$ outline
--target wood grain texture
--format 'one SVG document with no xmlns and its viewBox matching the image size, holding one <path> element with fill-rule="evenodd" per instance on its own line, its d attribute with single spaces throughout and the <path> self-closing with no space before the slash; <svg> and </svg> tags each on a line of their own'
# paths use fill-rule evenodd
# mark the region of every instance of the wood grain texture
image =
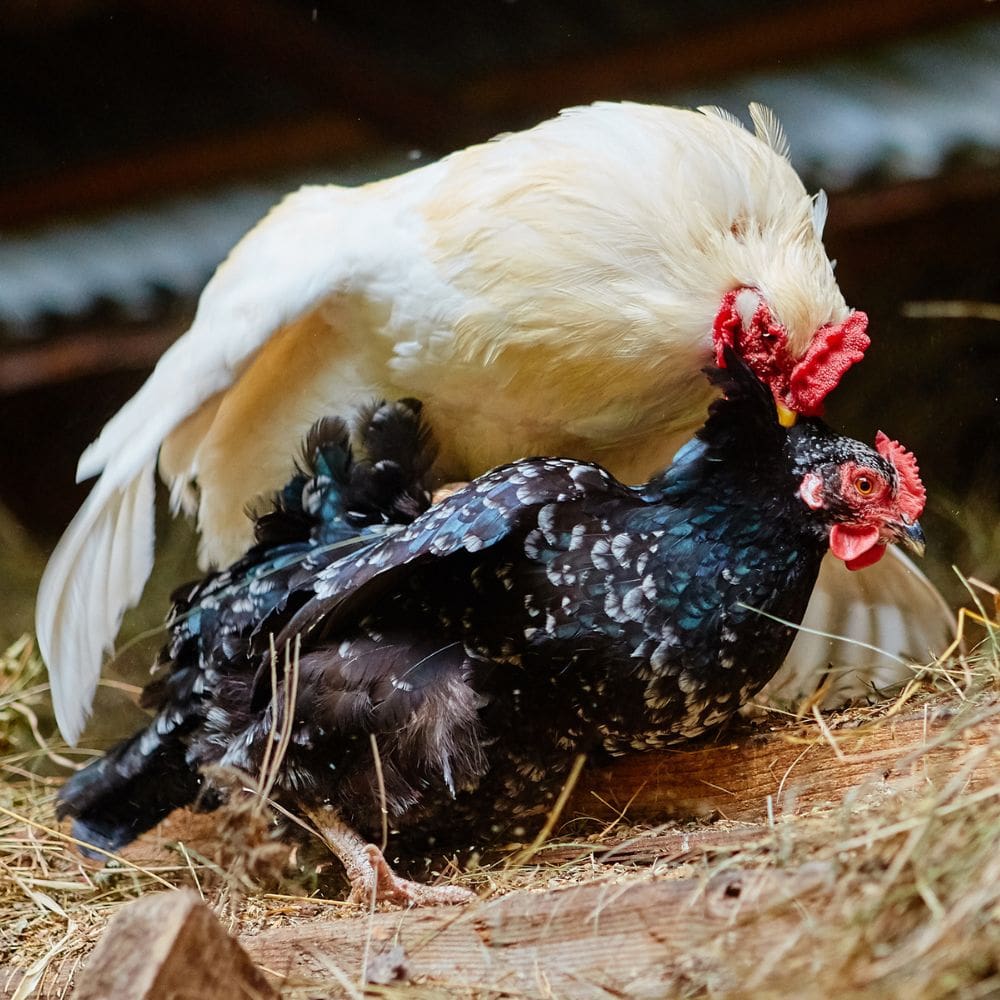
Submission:
<svg viewBox="0 0 1000 1000">
<path fill-rule="evenodd" d="M 720 987 L 732 988 L 758 961 L 761 948 L 779 948 L 807 918 L 807 901 L 832 890 L 836 873 L 831 865 L 816 862 L 785 873 L 733 869 L 705 880 L 655 877 L 625 883 L 609 880 L 542 893 L 523 891 L 461 908 L 445 907 L 380 913 L 276 928 L 241 938 L 239 947 L 192 892 L 156 893 L 124 908 L 110 924 L 79 978 L 72 1000 L 165 1000 L 191 996 L 200 1000 L 271 999 L 280 988 L 312 986 L 323 997 L 357 996 L 363 983 L 385 984 L 411 982 L 447 990 L 447 995 L 572 996 L 580 1000 L 624 996 L 640 1000 L 666 996 L 683 987 L 692 951 L 696 948 Z M 72 984 L 72 970 L 63 968 L 44 980 L 31 995 L 37 1000 L 64 997 Z M 20 977 L 0 974 L 0 997 L 12 997 Z M 243 948 L 270 981 L 244 965 Z"/>
<path fill-rule="evenodd" d="M 622 884 L 610 881 L 539 893 L 524 891 L 476 904 L 456 913 L 452 908 L 377 914 L 370 922 L 362 918 L 278 929 L 242 942 L 257 963 L 287 975 L 289 982 L 335 983 L 330 971 L 332 962 L 349 982 L 361 984 L 363 966 L 370 982 L 406 981 L 447 988 L 503 990 L 519 995 L 571 996 L 582 999 L 625 995 L 631 998 L 664 997 L 683 985 L 688 952 L 714 941 L 726 949 L 727 960 L 719 963 L 719 976 L 728 982 L 741 968 L 728 959 L 739 950 L 751 924 L 759 930 L 764 924 L 756 919 L 765 913 L 768 944 L 781 942 L 803 918 L 801 903 L 833 887 L 833 868 L 821 863 L 782 873 L 734 870 L 706 881 L 653 879 Z M 752 946 L 745 951 L 747 969 L 760 953 Z"/>
<path fill-rule="evenodd" d="M 947 778 L 963 765 L 967 749 L 997 742 L 996 704 L 965 712 L 941 703 L 868 724 L 829 724 L 827 735 L 814 723 L 745 732 L 726 742 L 701 746 L 695 749 L 639 754 L 621 758 L 610 767 L 585 773 L 570 802 L 570 811 L 608 823 L 624 813 L 632 822 L 660 822 L 664 820 L 713 817 L 758 823 L 783 815 L 795 815 L 864 796 L 884 794 L 913 782 Z"/>
<path fill-rule="evenodd" d="M 350 162 L 354 157 L 371 156 L 387 147 L 385 141 L 371 129 L 347 115 L 332 112 L 306 120 L 262 126 L 206 138 L 179 140 L 167 147 L 141 151 L 85 165 L 77 165 L 6 186 L 0 193 L 0 225 L 7 227 L 30 227 L 62 215 L 85 215 L 114 211 L 131 202 L 153 201 L 197 189 L 326 162 L 335 163 Z"/>
<path fill-rule="evenodd" d="M 602 845 L 554 847 L 535 856 L 541 863 L 566 864 L 592 850 L 599 860 L 660 863 L 626 878 L 621 868 L 583 872 L 588 882 L 548 891 L 520 891 L 458 907 L 328 917 L 324 914 L 240 936 L 241 946 L 274 987 L 316 983 L 323 996 L 348 995 L 362 983 L 416 982 L 464 996 L 485 984 L 524 995 L 659 997 L 682 991 L 696 954 L 699 982 L 711 981 L 720 991 L 734 989 L 760 957 L 793 946 L 810 901 L 828 899 L 835 889 L 835 868 L 823 861 L 786 870 L 735 868 L 740 856 L 775 834 L 768 823 L 768 798 L 774 818 L 791 820 L 820 808 L 878 800 L 911 789 L 939 788 L 957 776 L 968 791 L 996 779 L 1000 702 L 996 698 L 963 705 L 938 698 L 889 718 L 873 719 L 874 710 L 856 710 L 815 723 L 742 727 L 726 741 L 682 751 L 641 753 L 584 775 L 571 800 L 570 812 L 613 823 L 624 810 L 631 821 L 661 822 L 668 817 L 723 816 L 734 822 L 666 831 L 615 846 L 605 853 Z M 194 955 L 182 970 L 189 979 L 230 967 L 227 946 L 211 941 L 225 932 L 191 893 L 154 894 L 119 912 L 78 979 L 80 991 L 103 963 L 102 950 L 124 966 L 137 956 L 154 966 L 171 966 L 159 955 Z M 150 858 L 168 839 L 208 844 L 214 832 L 210 817 L 179 813 L 128 850 L 134 859 Z M 40 1000 L 66 995 L 74 967 L 52 969 L 32 995 Z M 675 863 L 730 856 L 722 871 L 708 878 L 697 865 L 680 871 Z M 0 969 L 0 999 L 13 997 L 21 973 Z M 234 973 L 227 973 L 225 992 L 210 993 L 211 978 L 198 997 L 233 996 Z M 135 919 L 140 907 L 174 916 L 148 922 Z M 160 997 L 160 993 L 125 993 L 123 997 Z M 102 995 L 99 990 L 75 994 L 83 999 Z"/>
</svg>

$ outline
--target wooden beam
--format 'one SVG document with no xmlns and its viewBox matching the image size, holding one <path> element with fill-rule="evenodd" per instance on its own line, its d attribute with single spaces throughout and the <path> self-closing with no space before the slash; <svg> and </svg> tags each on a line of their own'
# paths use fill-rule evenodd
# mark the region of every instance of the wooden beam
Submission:
<svg viewBox="0 0 1000 1000">
<path fill-rule="evenodd" d="M 267 971 L 273 986 L 315 986 L 325 996 L 344 995 L 364 983 L 416 982 L 447 989 L 488 987 L 529 995 L 541 981 L 556 995 L 602 996 L 627 983 L 626 995 L 668 995 L 680 985 L 689 955 L 717 963 L 719 976 L 740 978 L 762 954 L 793 936 L 809 916 L 808 900 L 829 898 L 836 881 L 835 865 L 814 862 L 789 871 L 740 868 L 730 863 L 706 882 L 699 865 L 695 875 L 602 876 L 587 865 L 588 883 L 546 892 L 517 892 L 459 907 L 344 915 L 329 921 L 309 898 L 290 905 L 291 925 L 245 931 L 238 941 L 257 967 Z M 789 821 L 817 809 L 906 791 L 943 788 L 958 775 L 968 791 L 994 783 L 1000 742 L 996 731 L 1000 698 L 959 705 L 938 696 L 887 719 L 868 709 L 827 716 L 821 724 L 758 725 L 735 731 L 730 740 L 675 753 L 636 754 L 588 776 L 572 802 L 577 812 L 606 821 L 620 817 L 661 821 L 671 814 L 705 813 L 753 818 L 755 825 L 723 824 L 665 832 L 610 846 L 605 861 L 682 862 L 725 853 L 733 856 L 775 834 L 767 818 Z M 153 913 L 189 912 L 187 920 L 148 920 L 137 937 L 122 929 L 138 923 L 127 906 L 103 935 L 107 945 L 140 954 L 156 967 L 175 968 L 172 956 L 188 954 L 180 937 L 207 941 L 217 930 L 192 895 L 178 905 L 176 893 L 144 899 Z M 183 812 L 171 818 L 167 837 L 182 837 L 190 850 L 217 834 L 210 818 L 195 817 L 186 837 Z M 49 969 L 33 995 L 40 1000 L 63 995 L 72 983 L 74 963 Z M 565 865 L 586 853 L 565 844 L 535 855 L 535 862 Z M 193 967 L 210 951 L 210 965 L 229 963 L 226 946 L 191 952 L 191 982 L 211 971 Z M 12 997 L 24 973 L 0 969 L 0 998 Z M 126 851 L 133 862 L 149 857 L 152 837 L 148 834 Z M 725 952 L 711 953 L 711 943 L 725 930 Z M 110 968 L 97 952 L 87 969 Z M 213 992 L 206 985 L 199 997 L 241 995 Z"/>
<path fill-rule="evenodd" d="M 165 25 L 217 50 L 226 60 L 235 60 L 309 88 L 334 110 L 311 120 L 264 126 L 234 135 L 188 140 L 159 149 L 77 167 L 8 186 L 0 192 L 0 227 L 28 226 L 60 214 L 89 213 L 115 205 L 314 163 L 375 156 L 391 144 L 416 145 L 436 154 L 483 139 L 495 131 L 542 117 L 564 106 L 599 99 L 645 96 L 709 79 L 830 54 L 991 13 L 992 8 L 978 0 L 943 0 L 814 2 L 718 23 L 699 31 L 494 74 L 447 95 L 422 91 L 341 29 L 319 7 L 315 23 L 306 9 L 290 9 L 269 0 L 221 0 L 208 4 L 195 0 L 141 0 L 151 23 Z"/>
<path fill-rule="evenodd" d="M 158 200 L 167 196 L 310 165 L 370 158 L 386 150 L 385 142 L 357 120 L 334 113 L 303 121 L 268 126 L 236 134 L 183 141 L 161 149 L 154 149 L 88 165 L 75 166 L 35 179 L 12 184 L 0 189 L 0 227 L 32 227 L 56 216 L 90 214 L 119 207 L 130 202 Z"/>
<path fill-rule="evenodd" d="M 36 346 L 0 352 L 0 396 L 55 383 L 114 372 L 150 369 L 181 332 L 179 324 L 151 327 L 126 333 L 92 328 L 46 341 Z"/>
<path fill-rule="evenodd" d="M 978 716 L 958 714 L 954 708 L 942 703 L 867 725 L 826 723 L 826 734 L 814 723 L 776 728 L 775 732 L 736 733 L 729 740 L 696 748 L 624 756 L 608 768 L 585 772 L 571 800 L 570 812 L 608 823 L 624 816 L 630 821 L 659 823 L 671 818 L 718 818 L 756 823 L 841 805 L 848 797 L 901 790 L 914 780 L 947 779 L 965 764 L 965 751 L 995 745 L 1000 703 L 983 706 Z M 996 760 L 985 757 L 981 768 L 969 777 L 973 782 L 989 775 Z"/>
<path fill-rule="evenodd" d="M 207 905 L 192 891 L 155 893 L 132 902 L 118 911 L 109 923 L 93 953 L 89 957 L 72 997 L 76 1000 L 174 1000 L 183 996 L 208 1000 L 278 1000 L 278 994 L 239 945 L 221 925 Z"/>
<path fill-rule="evenodd" d="M 466 86 L 459 97 L 466 113 L 509 122 L 548 115 L 561 107 L 601 100 L 643 97 L 728 76 L 797 63 L 819 56 L 828 58 L 909 34 L 956 24 L 961 19 L 993 15 L 983 0 L 848 0 L 836 3 L 814 0 L 810 3 L 784 5 L 778 10 L 755 9 L 745 17 L 712 22 L 704 28 L 583 56 L 551 61 L 547 65 L 500 72 Z"/>
<path fill-rule="evenodd" d="M 616 996 L 667 996 L 684 983 L 691 951 L 708 947 L 724 932 L 727 948 L 714 957 L 721 975 L 750 974 L 760 955 L 795 933 L 808 919 L 808 901 L 833 891 L 836 870 L 832 864 L 812 863 L 785 873 L 732 869 L 714 877 L 591 883 L 543 893 L 521 891 L 461 908 L 441 907 L 312 920 L 241 935 L 238 942 L 256 965 L 281 985 L 329 997 L 359 996 L 365 984 L 389 985 L 411 982 L 440 989 L 483 990 L 488 995 L 601 997 Z M 81 979 L 73 999 L 164 1000 L 169 996 L 196 996 L 204 1000 L 254 996 L 236 978 L 219 983 L 218 970 L 229 974 L 234 942 L 220 942 L 218 923 L 192 893 L 158 893 L 123 908 L 106 930 Z M 163 980 L 180 992 L 93 992 L 91 971 L 107 970 L 113 978 L 97 980 L 104 987 L 145 981 L 165 965 L 173 973 Z M 31 995 L 36 1000 L 62 998 L 73 983 L 73 968 L 59 967 L 41 981 Z M 17 972 L 0 970 L 0 997 L 10 1000 L 22 978 Z M 167 912 L 171 922 L 161 930 L 146 919 L 147 912 Z M 161 962 L 160 953 L 187 958 L 187 980 L 173 958 Z M 107 962 L 110 955 L 121 955 L 122 975 L 115 977 Z M 186 912 L 194 927 L 177 926 L 176 914 Z M 210 929 L 203 941 L 196 935 Z"/>
<path fill-rule="evenodd" d="M 684 981 L 686 956 L 726 929 L 730 947 L 718 961 L 729 972 L 749 971 L 759 955 L 789 935 L 808 917 L 798 908 L 834 885 L 833 865 L 816 864 L 786 873 L 733 870 L 710 879 L 651 880 L 589 884 L 543 893 L 519 892 L 470 906 L 463 913 L 448 909 L 377 914 L 372 920 L 354 919 L 278 929 L 241 940 L 256 963 L 282 973 L 291 980 L 333 985 L 332 965 L 351 982 L 419 982 L 428 986 L 505 991 L 502 995 L 595 997 L 622 996 L 669 996 Z M 733 959 L 750 937 L 743 960 Z"/>
<path fill-rule="evenodd" d="M 593 820 L 603 826 L 618 822 L 660 824 L 668 820 L 721 819 L 750 826 L 704 833 L 706 849 L 743 842 L 748 837 L 757 837 L 775 819 L 805 814 L 820 808 L 838 808 L 848 798 L 904 792 L 912 782 L 944 781 L 966 764 L 968 751 L 996 746 L 1000 699 L 962 710 L 940 698 L 891 718 L 866 720 L 856 711 L 825 719 L 826 734 L 813 720 L 776 725 L 740 723 L 722 740 L 670 751 L 653 751 L 624 756 L 607 767 L 584 770 L 563 817 L 567 821 Z M 163 845 L 181 841 L 210 856 L 218 828 L 211 816 L 181 810 L 121 853 L 140 866 L 161 863 L 170 856 Z M 673 855 L 683 841 L 691 851 L 698 838 L 685 833 L 664 833 L 664 839 L 627 852 L 629 860 L 649 859 L 651 853 Z M 998 754 L 986 753 L 968 777 L 972 785 L 992 778 Z M 556 842 L 554 855 L 544 849 L 538 860 L 566 860 Z"/>
<path fill-rule="evenodd" d="M 848 191 L 831 195 L 828 219 L 824 233 L 826 237 L 866 230 L 876 230 L 884 226 L 925 218 L 951 206 L 981 202 L 984 208 L 995 213 L 1000 194 L 1000 169 L 994 167 L 949 169 L 939 176 L 902 182 L 865 191 Z"/>
</svg>

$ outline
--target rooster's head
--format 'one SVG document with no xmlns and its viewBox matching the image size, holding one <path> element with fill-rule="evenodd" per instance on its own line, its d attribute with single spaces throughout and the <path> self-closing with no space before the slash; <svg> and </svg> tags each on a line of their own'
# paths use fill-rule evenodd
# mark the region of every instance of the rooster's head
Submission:
<svg viewBox="0 0 1000 1000">
<path fill-rule="evenodd" d="M 798 416 L 821 416 L 824 398 L 835 388 L 848 368 L 861 359 L 870 341 L 866 331 L 868 321 L 865 312 L 853 311 L 841 323 L 830 323 L 816 330 L 803 354 L 798 356 L 790 349 L 788 333 L 784 326 L 774 315 L 763 295 L 754 288 L 742 287 L 727 292 L 714 322 L 713 333 L 717 364 L 724 366 L 725 347 L 731 347 L 747 362 L 751 369 L 772 392 L 781 422 L 790 427 Z"/>
</svg>

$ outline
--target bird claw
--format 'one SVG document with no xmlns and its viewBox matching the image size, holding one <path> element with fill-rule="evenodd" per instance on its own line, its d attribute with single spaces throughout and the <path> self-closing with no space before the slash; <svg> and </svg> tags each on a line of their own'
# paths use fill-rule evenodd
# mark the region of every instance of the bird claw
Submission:
<svg viewBox="0 0 1000 1000">
<path fill-rule="evenodd" d="M 316 808 L 306 808 L 302 811 L 314 821 L 322 839 L 343 864 L 351 886 L 348 901 L 370 907 L 382 903 L 391 903 L 406 907 L 466 903 L 475 898 L 474 892 L 453 885 L 430 886 L 402 878 L 393 871 L 379 847 L 367 842 L 342 819 L 331 806 Z"/>
<path fill-rule="evenodd" d="M 451 905 L 467 903 L 475 898 L 475 893 L 455 885 L 431 886 L 399 877 L 391 868 L 380 849 L 373 844 L 365 844 L 364 849 L 368 864 L 357 864 L 351 876 L 352 888 L 349 901 L 370 906 L 382 903 L 391 903 L 406 907 L 433 905 Z"/>
</svg>

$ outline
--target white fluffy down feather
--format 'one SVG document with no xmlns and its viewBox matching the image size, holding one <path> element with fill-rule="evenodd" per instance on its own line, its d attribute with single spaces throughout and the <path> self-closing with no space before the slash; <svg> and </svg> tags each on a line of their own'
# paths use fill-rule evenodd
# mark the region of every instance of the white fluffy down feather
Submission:
<svg viewBox="0 0 1000 1000">
<path fill-rule="evenodd" d="M 724 294 L 743 285 L 757 290 L 785 328 L 792 353 L 802 354 L 817 329 L 850 316 L 821 242 L 826 199 L 810 197 L 787 160 L 785 136 L 771 112 L 752 105 L 756 136 L 716 109 L 697 111 L 608 102 L 569 111 L 530 130 L 461 151 L 411 173 L 356 188 L 306 187 L 286 198 L 237 245 L 205 288 L 193 325 L 164 355 L 147 382 L 82 456 L 77 475 L 101 477 L 51 557 L 38 597 L 37 628 L 60 728 L 70 743 L 79 737 L 90 709 L 104 650 L 110 649 L 124 610 L 138 600 L 153 562 L 153 469 L 156 463 L 178 506 L 198 515 L 203 565 L 221 564 L 237 556 L 251 539 L 245 504 L 282 484 L 306 428 L 321 415 L 346 412 L 375 395 L 420 397 L 441 447 L 437 470 L 443 480 L 468 477 L 500 462 L 532 454 L 561 454 L 601 461 L 628 482 L 659 469 L 702 421 L 710 393 L 700 370 L 710 359 L 712 323 Z M 899 556 L 857 575 L 831 565 L 823 573 L 807 624 L 921 660 L 947 641 L 950 621 L 938 594 L 906 560 Z M 776 686 L 782 694 L 811 689 L 830 663 L 859 669 L 841 688 L 850 694 L 900 675 L 900 663 L 860 647 L 802 635 Z"/>
</svg>

